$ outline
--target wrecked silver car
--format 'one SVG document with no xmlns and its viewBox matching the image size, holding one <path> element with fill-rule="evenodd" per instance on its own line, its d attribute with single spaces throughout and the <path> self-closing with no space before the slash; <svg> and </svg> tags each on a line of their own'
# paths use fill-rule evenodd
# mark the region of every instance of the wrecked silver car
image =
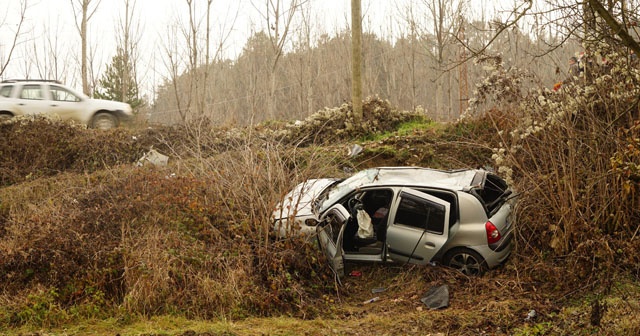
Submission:
<svg viewBox="0 0 640 336">
<path fill-rule="evenodd" d="M 282 237 L 292 231 L 308 234 L 315 232 L 320 246 L 326 254 L 332 269 L 339 276 L 344 276 L 344 262 L 387 262 L 425 264 L 436 262 L 456 269 L 468 275 L 478 275 L 501 264 L 511 253 L 514 234 L 511 219 L 510 189 L 505 181 L 497 175 L 488 171 L 479 169 L 447 171 L 414 167 L 381 167 L 361 171 L 344 180 L 332 179 L 314 179 L 300 184 L 288 194 L 275 212 L 275 228 Z"/>
</svg>

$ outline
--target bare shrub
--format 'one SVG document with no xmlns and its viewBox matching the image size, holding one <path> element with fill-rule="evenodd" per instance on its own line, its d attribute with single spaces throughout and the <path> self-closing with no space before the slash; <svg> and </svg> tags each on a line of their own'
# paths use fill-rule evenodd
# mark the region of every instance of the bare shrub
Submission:
<svg viewBox="0 0 640 336">
<path fill-rule="evenodd" d="M 2 125 L 4 134 L 15 140 L 14 147 L 5 147 L 2 151 L 25 151 L 6 164 L 8 186 L 2 189 L 0 213 L 0 248 L 4 261 L 0 266 L 1 296 L 13 295 L 38 286 L 55 290 L 54 302 L 62 310 L 83 306 L 100 297 L 97 312 L 120 306 L 130 313 L 151 314 L 177 311 L 189 316 L 209 317 L 215 315 L 272 314 L 278 312 L 292 312 L 309 316 L 317 313 L 315 306 L 306 304 L 319 298 L 314 292 L 333 288 L 333 278 L 320 260 L 322 256 L 305 237 L 274 238 L 271 215 L 277 202 L 296 184 L 312 177 L 339 176 L 344 153 L 297 146 L 307 138 L 299 133 L 279 133 L 263 126 L 241 129 L 220 129 L 204 118 L 180 127 L 138 131 L 120 130 L 101 132 L 36 118 Z M 344 133 L 346 137 L 358 136 L 365 129 L 383 131 L 410 117 L 393 115 L 387 102 L 372 100 L 366 105 L 370 114 L 366 127 Z M 137 167 L 122 164 L 135 162 L 151 145 L 175 158 L 169 167 Z M 347 125 L 342 121 L 332 129 L 316 129 L 323 141 Z M 17 304 L 8 309 L 7 316 L 18 314 L 25 308 Z"/>
<path fill-rule="evenodd" d="M 316 249 L 304 239 L 294 237 L 278 240 L 270 236 L 270 216 L 277 200 L 294 181 L 306 178 L 305 174 L 321 174 L 327 158 L 316 161 L 311 157 L 296 158 L 283 149 L 256 146 L 208 157 L 197 158 L 164 168 L 123 166 L 87 175 L 68 174 L 2 189 L 3 204 L 0 225 L 0 252 L 3 257 L 0 267 L 1 296 L 11 296 L 37 286 L 56 290 L 55 303 L 62 309 L 80 306 L 97 295 L 103 298 L 102 311 L 122 305 L 130 313 L 150 314 L 176 312 L 193 317 L 209 317 L 217 315 L 271 314 L 285 312 L 308 315 L 316 314 L 314 306 L 305 304 L 320 296 L 313 293 L 332 283 Z M 19 314 L 24 307 L 17 305 L 8 310 L 7 316 Z M 11 201 L 14 206 L 5 207 L 5 201 Z"/>
<path fill-rule="evenodd" d="M 399 124 L 420 118 L 426 117 L 419 112 L 399 111 L 393 107 L 389 101 L 381 99 L 375 96 L 369 96 L 363 103 L 363 118 L 360 124 L 354 123 L 352 106 L 346 103 L 337 108 L 320 110 L 307 118 L 303 121 L 288 125 L 287 132 L 282 138 L 288 142 L 300 145 L 312 144 L 328 144 L 338 141 L 361 138 L 394 130 Z"/>
<path fill-rule="evenodd" d="M 122 128 L 105 131 L 97 131 L 80 125 L 39 116 L 34 117 L 17 117 L 7 122 L 0 124 L 0 135 L 3 140 L 0 144 L 0 152 L 4 156 L 0 163 L 0 185 L 9 185 L 48 176 L 52 176 L 64 172 L 92 172 L 120 164 L 132 163 L 141 157 L 143 153 L 153 146 L 161 149 L 166 148 L 163 143 L 156 138 L 157 133 L 153 130 L 144 130 L 134 131 Z"/>
<path fill-rule="evenodd" d="M 501 145 L 495 148 L 493 157 L 501 173 L 508 177 L 519 193 L 517 212 L 521 248 L 529 255 L 544 259 L 561 257 L 566 263 L 585 271 L 572 273 L 579 279 L 598 277 L 619 266 L 629 264 L 623 259 L 636 258 L 637 251 L 625 250 L 624 256 L 614 251 L 623 250 L 638 229 L 638 216 L 633 175 L 618 171 L 611 161 L 628 145 L 620 141 L 616 134 L 627 125 L 630 112 L 636 110 L 639 91 L 637 69 L 629 66 L 619 54 L 611 51 L 607 56 L 614 68 L 598 68 L 597 76 L 590 80 L 566 85 L 556 92 L 545 89 L 528 90 L 525 99 L 520 102 L 509 124 L 517 125 L 508 131 L 499 130 Z M 510 99 L 506 106 L 515 106 Z"/>
</svg>

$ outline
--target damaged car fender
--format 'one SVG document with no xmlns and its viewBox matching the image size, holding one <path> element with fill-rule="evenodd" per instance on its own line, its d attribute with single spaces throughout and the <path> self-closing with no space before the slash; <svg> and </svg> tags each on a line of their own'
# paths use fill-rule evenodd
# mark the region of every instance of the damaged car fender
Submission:
<svg viewBox="0 0 640 336">
<path fill-rule="evenodd" d="M 350 216 L 349 212 L 344 206 L 337 204 L 326 212 L 316 228 L 317 238 L 320 249 L 324 252 L 330 267 L 334 274 L 339 278 L 344 276 L 344 262 L 342 246 L 342 239 L 346 225 L 345 225 Z"/>
</svg>

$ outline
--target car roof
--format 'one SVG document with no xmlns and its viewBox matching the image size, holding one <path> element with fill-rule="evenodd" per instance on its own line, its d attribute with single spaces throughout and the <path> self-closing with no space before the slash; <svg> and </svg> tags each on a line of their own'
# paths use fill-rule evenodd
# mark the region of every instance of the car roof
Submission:
<svg viewBox="0 0 640 336">
<path fill-rule="evenodd" d="M 48 83 L 61 84 L 63 83 L 57 80 L 34 79 L 8 79 L 2 81 L 1 84 L 5 84 L 24 83 Z"/>
<path fill-rule="evenodd" d="M 365 181 L 360 187 L 380 185 L 405 185 L 443 188 L 457 190 L 467 190 L 473 187 L 481 186 L 484 181 L 487 171 L 476 169 L 446 170 L 442 170 L 418 167 L 379 167 L 365 170 L 362 174 L 374 176 L 373 180 Z"/>
</svg>

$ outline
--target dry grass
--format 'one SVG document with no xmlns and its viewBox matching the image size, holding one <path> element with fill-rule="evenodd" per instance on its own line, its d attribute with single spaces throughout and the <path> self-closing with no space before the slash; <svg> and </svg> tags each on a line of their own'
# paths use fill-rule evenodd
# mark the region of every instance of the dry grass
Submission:
<svg viewBox="0 0 640 336">
<path fill-rule="evenodd" d="M 124 335 L 141 333 L 134 321 L 164 317 L 186 322 L 172 328 L 171 334 L 333 334 L 356 335 L 365 333 L 410 334 L 476 334 L 514 335 L 561 334 L 566 330 L 638 332 L 638 324 L 620 317 L 637 318 L 638 239 L 628 239 L 636 229 L 634 164 L 638 159 L 630 148 L 637 129 L 630 129 L 612 143 L 594 113 L 578 119 L 571 118 L 524 139 L 508 141 L 507 133 L 521 127 L 518 118 L 497 108 L 478 119 L 469 119 L 434 132 L 425 130 L 402 136 L 394 134 L 368 142 L 362 139 L 374 126 L 378 135 L 392 131 L 408 114 L 394 115 L 385 102 L 370 101 L 371 113 L 363 127 L 346 127 L 340 109 L 324 111 L 301 126 L 288 125 L 288 132 L 264 126 L 237 130 L 212 128 L 206 121 L 176 128 L 98 133 L 81 129 L 25 123 L 22 127 L 0 125 L 1 134 L 23 141 L 31 156 L 17 156 L 3 162 L 0 175 L 5 186 L 0 191 L 0 328 L 52 329 L 101 322 Z M 344 171 L 379 165 L 411 163 L 446 168 L 488 165 L 492 148 L 506 148 L 500 166 L 513 169 L 513 182 L 520 193 L 518 213 L 518 248 L 506 266 L 484 277 L 470 279 L 440 267 L 374 266 L 355 265 L 364 276 L 346 279 L 343 287 L 337 288 L 316 247 L 298 238 L 277 239 L 270 235 L 270 215 L 277 201 L 293 186 L 309 177 L 344 176 Z M 443 284 L 451 286 L 451 308 L 431 312 L 418 300 L 431 287 Z M 172 157 L 168 167 L 132 165 L 151 146 Z M 60 130 L 65 160 L 49 152 L 35 140 L 38 127 L 46 140 Z M 356 141 L 366 149 L 357 158 L 346 157 L 346 149 Z M 363 305 L 375 287 L 386 287 L 377 303 Z M 619 157 L 618 171 L 606 165 L 611 157 Z M 534 321 L 523 320 L 532 308 L 539 314 Z M 531 109 L 532 117 L 543 118 L 548 111 Z M 374 116 L 386 113 L 388 118 L 378 124 Z M 617 202 L 617 192 L 626 192 L 629 197 Z M 29 131 L 32 137 L 22 138 L 17 133 Z M 590 151 L 603 151 L 602 155 L 589 156 Z M 147 324 L 144 334 L 153 335 Z"/>
</svg>

